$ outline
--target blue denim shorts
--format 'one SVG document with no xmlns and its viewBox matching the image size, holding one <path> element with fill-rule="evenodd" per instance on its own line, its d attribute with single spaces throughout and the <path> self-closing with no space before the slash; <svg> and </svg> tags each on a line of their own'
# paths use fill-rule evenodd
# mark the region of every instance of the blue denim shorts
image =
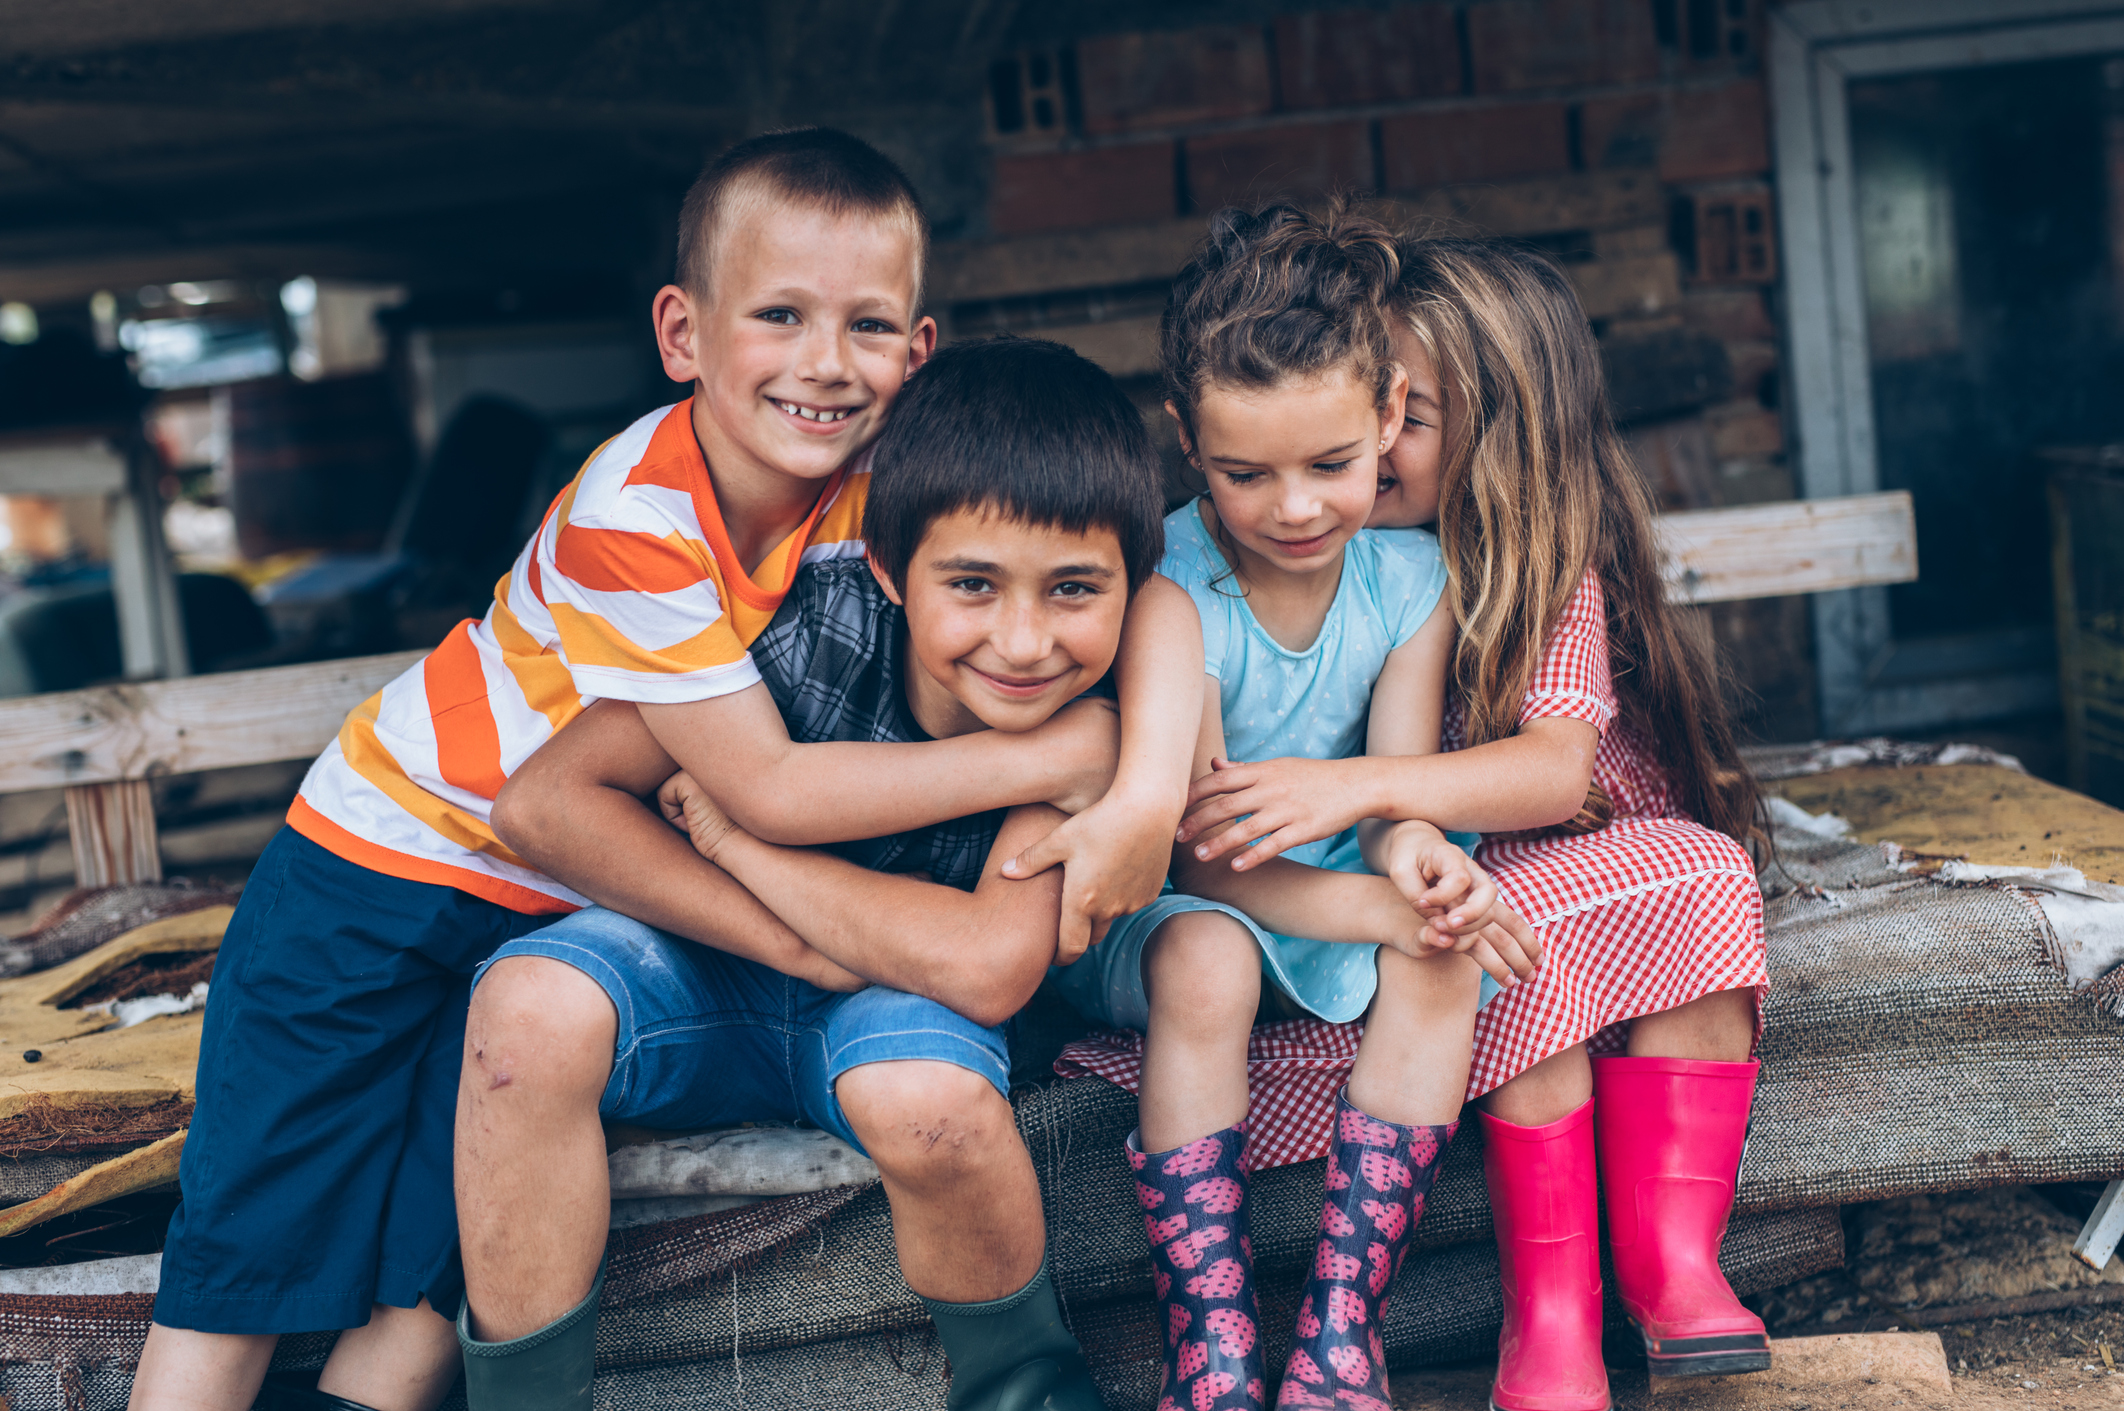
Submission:
<svg viewBox="0 0 2124 1411">
<path fill-rule="evenodd" d="M 874 986 L 853 994 L 832 993 L 752 961 L 683 939 L 596 906 L 500 946 L 472 977 L 475 988 L 493 963 L 515 956 L 541 956 L 569 964 L 602 986 L 618 1013 L 613 1069 L 599 1107 L 605 1119 L 670 1130 L 690 1130 L 755 1121 L 801 1121 L 833 1133 L 861 1149 L 834 1092 L 840 1075 L 869 1063 L 917 1060 L 946 1062 L 979 1074 L 1008 1096 L 1010 1063 L 1005 1027 L 984 1028 L 929 999 Z"/>
</svg>

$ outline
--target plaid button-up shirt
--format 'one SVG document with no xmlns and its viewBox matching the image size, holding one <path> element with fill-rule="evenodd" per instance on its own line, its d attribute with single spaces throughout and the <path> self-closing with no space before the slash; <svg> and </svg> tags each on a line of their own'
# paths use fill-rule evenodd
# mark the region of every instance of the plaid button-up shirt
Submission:
<svg viewBox="0 0 2124 1411">
<path fill-rule="evenodd" d="M 864 559 L 843 557 L 804 566 L 773 620 L 750 650 L 795 742 L 921 742 L 931 738 L 914 719 L 903 689 L 904 614 L 881 590 Z M 1006 815 L 996 810 L 878 839 L 833 845 L 829 850 L 873 871 L 926 874 L 932 881 L 969 891 L 976 885 Z"/>
</svg>

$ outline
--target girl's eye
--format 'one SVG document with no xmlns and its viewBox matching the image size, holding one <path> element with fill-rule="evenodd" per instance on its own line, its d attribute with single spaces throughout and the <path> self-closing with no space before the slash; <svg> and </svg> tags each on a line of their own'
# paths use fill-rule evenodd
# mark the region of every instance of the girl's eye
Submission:
<svg viewBox="0 0 2124 1411">
<path fill-rule="evenodd" d="M 873 319 L 863 319 L 857 321 L 853 327 L 853 331 L 859 334 L 873 335 L 880 334 L 890 334 L 895 331 L 892 326 L 881 320 Z"/>
<path fill-rule="evenodd" d="M 1250 485 L 1259 479 L 1259 473 L 1253 472 L 1228 472 L 1223 472 L 1228 484 L 1236 487 Z"/>
<path fill-rule="evenodd" d="M 1413 416 L 1405 417 L 1405 428 L 1410 429 L 1428 426 L 1430 424 Z"/>
<path fill-rule="evenodd" d="M 763 321 L 785 326 L 794 326 L 798 321 L 798 316 L 794 311 L 786 308 L 772 308 L 759 313 L 755 316 Z"/>
<path fill-rule="evenodd" d="M 1345 470 L 1355 462 L 1352 458 L 1339 461 L 1315 463 L 1315 469 L 1327 473 L 1337 473 Z"/>
</svg>

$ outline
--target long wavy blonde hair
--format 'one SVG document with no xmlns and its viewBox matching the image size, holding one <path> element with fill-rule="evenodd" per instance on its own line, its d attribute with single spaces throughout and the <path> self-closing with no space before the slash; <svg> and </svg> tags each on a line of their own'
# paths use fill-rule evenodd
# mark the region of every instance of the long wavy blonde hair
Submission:
<svg viewBox="0 0 2124 1411">
<path fill-rule="evenodd" d="M 1605 593 L 1608 643 L 1623 727 L 1636 731 L 1663 766 L 1675 804 L 1701 823 L 1745 842 L 1758 831 L 1759 794 L 1738 752 L 1715 655 L 1706 634 L 1666 601 L 1653 541 L 1653 497 L 1612 426 L 1599 351 L 1576 293 L 1556 265 L 1532 251 L 1472 240 L 1403 239 L 1394 307 L 1431 357 L 1446 405 L 1437 529 L 1448 567 L 1459 630 L 1453 673 L 1466 708 L 1467 744 L 1481 744 L 1514 734 L 1523 699 L 1567 600 L 1590 568 Z"/>
</svg>

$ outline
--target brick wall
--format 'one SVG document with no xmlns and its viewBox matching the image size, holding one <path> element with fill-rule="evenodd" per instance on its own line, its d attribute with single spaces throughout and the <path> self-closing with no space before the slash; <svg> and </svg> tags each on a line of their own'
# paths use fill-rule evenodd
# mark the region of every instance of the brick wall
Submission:
<svg viewBox="0 0 2124 1411">
<path fill-rule="evenodd" d="M 1125 376 L 1146 376 L 1157 273 L 1177 264 L 1203 215 L 1221 205 L 1349 192 L 1388 197 L 1430 228 L 1526 238 L 1565 263 L 1601 336 L 1625 429 L 1666 507 L 1679 509 L 1791 498 L 1774 298 L 1776 232 L 1768 227 L 1769 123 L 1760 56 L 1763 0 L 1704 5 L 1678 0 L 1428 0 L 1385 7 L 1277 15 L 1264 22 L 1093 36 L 1074 43 L 1071 129 L 1035 140 L 999 138 L 990 188 L 989 228 L 1051 274 L 981 290 L 980 327 L 1021 326 L 1074 342 Z M 1710 623 L 1732 654 L 1760 733 L 1788 738 L 1812 733 L 1811 648 L 1803 602 L 1722 608 Z M 1103 275 L 1099 250 L 1128 250 L 1105 263 L 1126 274 Z"/>
</svg>

